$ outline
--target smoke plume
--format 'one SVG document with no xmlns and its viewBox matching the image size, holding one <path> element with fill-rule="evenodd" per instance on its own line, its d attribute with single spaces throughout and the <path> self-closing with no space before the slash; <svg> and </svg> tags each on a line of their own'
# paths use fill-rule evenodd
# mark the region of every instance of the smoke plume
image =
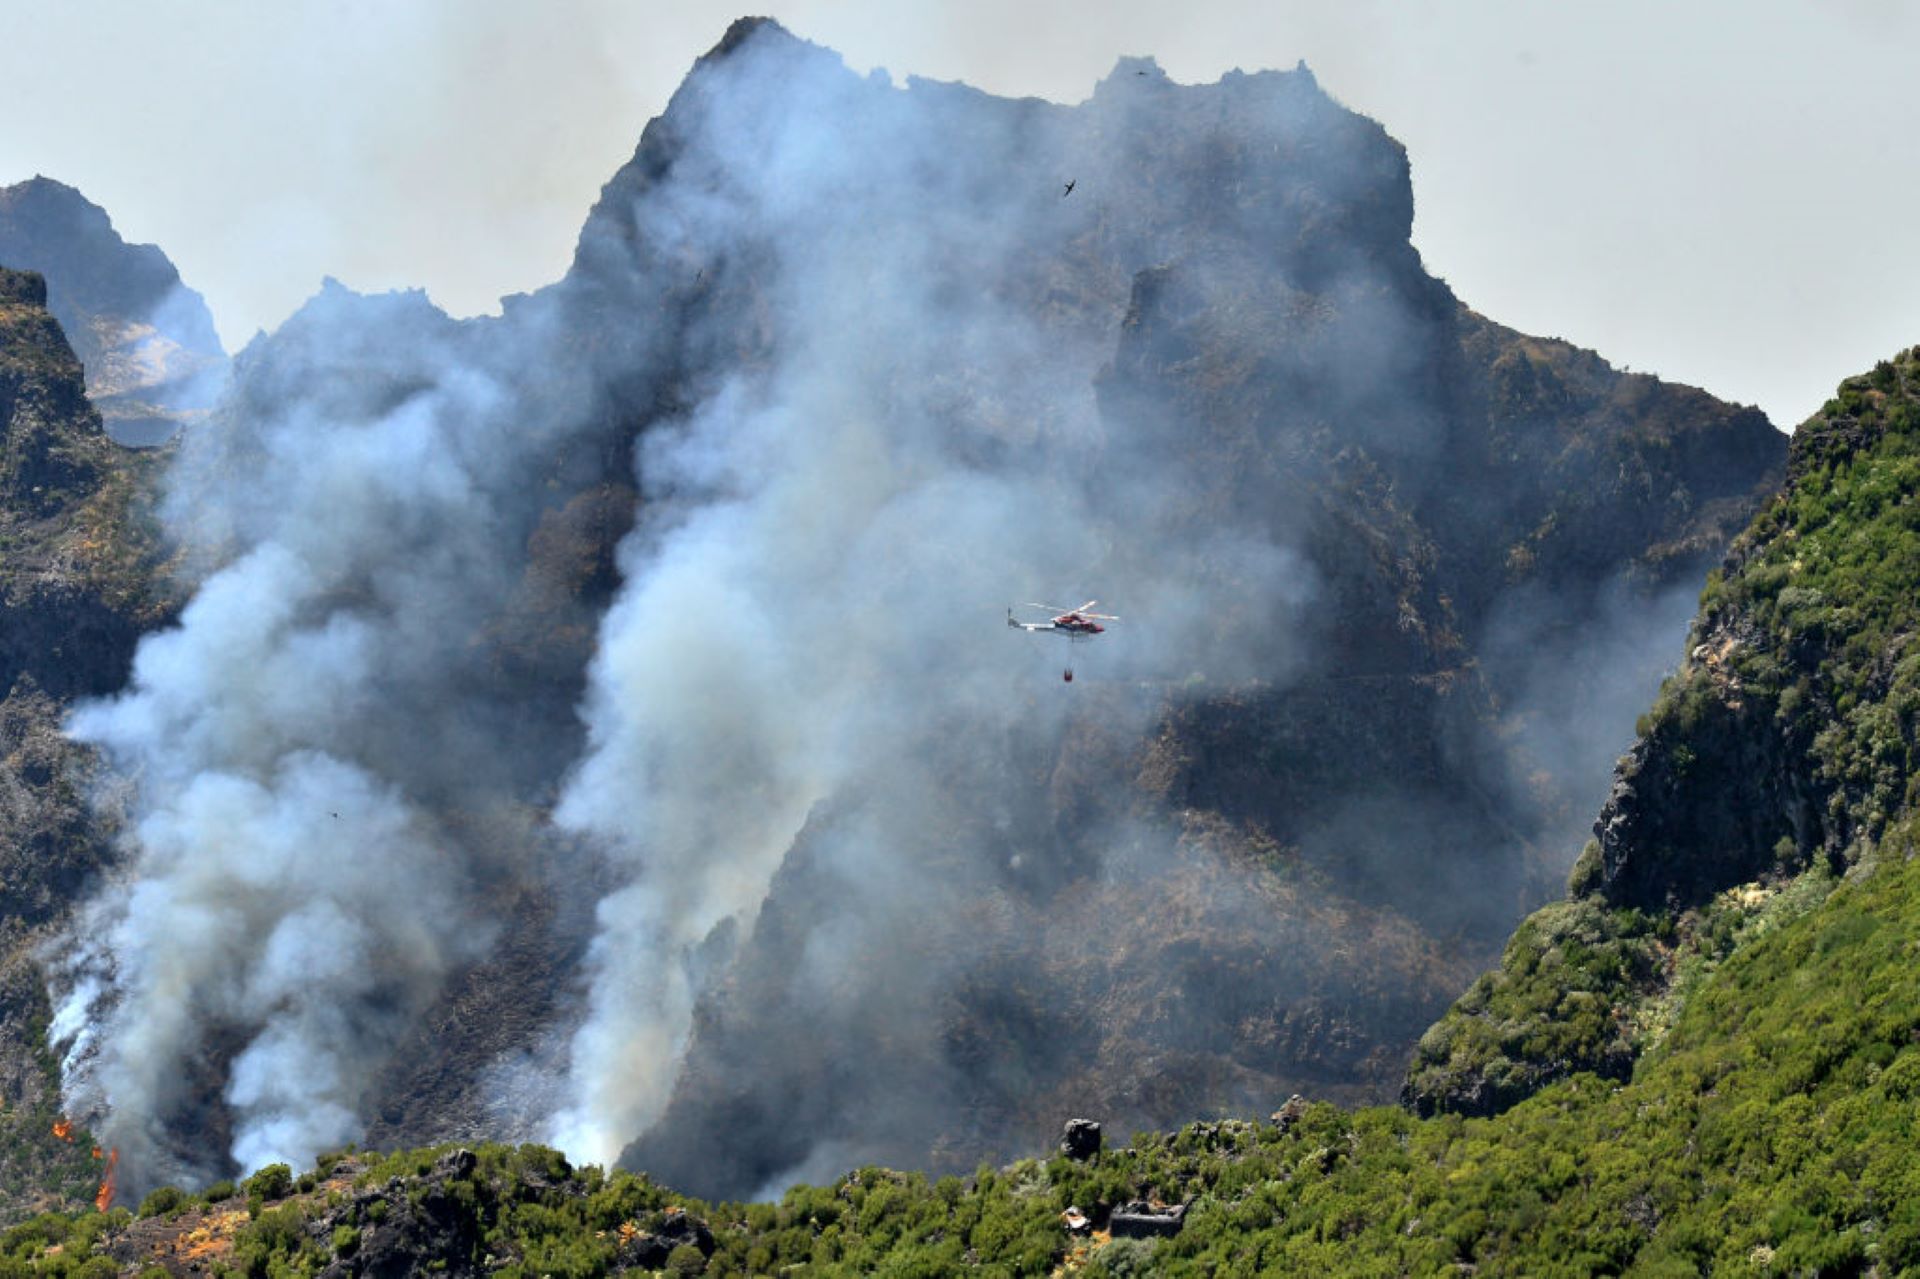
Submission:
<svg viewBox="0 0 1920 1279">
<path fill-rule="evenodd" d="M 233 395 L 214 425 L 185 439 L 171 479 L 165 514 L 190 567 L 205 574 L 176 626 L 141 643 L 127 692 L 76 711 L 69 729 L 135 785 L 124 873 L 86 905 L 75 924 L 54 1038 L 67 1046 L 69 1091 L 107 1115 L 104 1128 L 142 1177 L 213 1175 L 223 1159 L 180 1122 L 204 1111 L 203 1090 L 217 1086 L 231 1119 L 231 1159 L 244 1169 L 279 1159 L 298 1163 L 361 1134 L 367 1091 L 399 1034 L 433 999 L 450 970 L 485 951 L 491 926 L 472 894 L 497 868 L 471 858 L 435 815 L 458 797 L 508 778 L 528 736 L 481 667 L 477 627 L 512 589 L 528 524 L 539 506 L 525 479 L 551 456 L 567 405 L 530 420 L 457 328 L 415 296 L 360 300 L 331 285 L 272 340 L 242 356 Z"/>
<path fill-rule="evenodd" d="M 999 1151 L 1029 1114 L 1073 1101 L 1075 1063 L 1099 1059 L 1111 1105 L 1131 1116 L 1257 1098 L 1278 1061 L 1377 1092 L 1392 1057 L 1519 910 L 1538 816 L 1461 780 L 1493 776 L 1492 702 L 1466 648 L 1484 614 L 1521 648 L 1536 631 L 1514 610 L 1455 611 L 1541 513 L 1523 509 L 1451 560 L 1421 521 L 1461 529 L 1447 447 L 1477 409 L 1449 293 L 1418 266 L 1404 154 L 1298 70 L 1189 89 L 1130 59 L 1080 108 L 993 99 L 962 87 L 862 77 L 769 24 L 742 23 L 698 66 L 591 214 L 569 278 L 488 321 L 454 324 L 417 297 L 357 298 L 334 286 L 241 356 L 216 422 L 183 442 L 164 509 L 197 592 L 176 627 L 143 643 L 128 690 L 73 717 L 131 791 L 124 867 L 79 914 L 63 957 L 58 1022 L 70 1090 L 146 1179 L 292 1161 L 363 1133 L 418 1022 L 482 969 L 516 979 L 500 948 L 538 900 L 571 985 L 528 1000 L 537 1031 L 448 1073 L 555 1099 L 539 1130 L 579 1158 L 692 1149 L 705 1095 L 758 1114 L 712 1153 L 710 1184 L 735 1194 L 829 1158 Z M 1094 599 L 1123 619 L 1086 647 L 1007 629 L 1006 606 Z M 1037 973 L 1057 974 L 1071 994 L 1032 991 Z"/>
</svg>

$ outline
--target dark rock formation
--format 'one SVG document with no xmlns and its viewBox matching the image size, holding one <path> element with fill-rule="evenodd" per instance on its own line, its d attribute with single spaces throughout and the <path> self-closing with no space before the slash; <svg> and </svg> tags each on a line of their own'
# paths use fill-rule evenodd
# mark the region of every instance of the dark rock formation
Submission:
<svg viewBox="0 0 1920 1279">
<path fill-rule="evenodd" d="M 376 1202 L 384 1207 L 377 1220 L 364 1228 L 353 1256 L 336 1260 L 323 1273 L 333 1279 L 363 1276 L 367 1279 L 404 1279 L 431 1269 L 452 1273 L 472 1273 L 471 1261 L 480 1238 L 469 1206 L 455 1188 L 472 1175 L 474 1157 L 463 1150 L 464 1162 L 451 1155 L 402 1194 L 397 1181 L 384 1189 L 358 1193 L 355 1206 L 370 1221 L 369 1207 Z"/>
<path fill-rule="evenodd" d="M 1179 1233 L 1184 1223 L 1186 1205 L 1161 1205 L 1142 1200 L 1131 1200 L 1115 1208 L 1109 1217 L 1109 1228 L 1114 1238 L 1147 1238 L 1170 1237 Z"/>
</svg>

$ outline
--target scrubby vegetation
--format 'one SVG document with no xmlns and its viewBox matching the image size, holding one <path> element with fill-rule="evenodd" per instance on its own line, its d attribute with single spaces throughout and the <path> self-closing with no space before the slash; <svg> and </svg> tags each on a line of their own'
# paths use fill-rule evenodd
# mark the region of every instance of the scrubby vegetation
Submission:
<svg viewBox="0 0 1920 1279">
<path fill-rule="evenodd" d="M 148 459 L 116 449 L 86 400 L 78 362 L 46 307 L 42 277 L 0 267 L 0 1086 L 0 1225 L 48 1208 L 73 1209 L 92 1201 L 105 1163 L 84 1132 L 55 1136 L 60 1080 L 44 1040 L 51 1011 L 37 949 L 84 881 L 104 863 L 109 835 L 85 803 L 91 758 L 59 731 L 69 698 L 106 691 L 121 682 L 137 631 L 167 615 L 167 590 L 153 570 L 159 551 L 146 513 Z"/>
<path fill-rule="evenodd" d="M 0 1099 L 0 1202 L 45 1207 L 85 1203 L 93 1197 L 99 1183 L 102 1165 L 90 1134 L 80 1129 L 68 1129 L 65 1139 L 54 1135 L 55 1124 L 61 1117 L 53 1104 L 58 1095 L 58 1069 L 44 1049 L 39 1057 L 40 1085 L 34 1098 Z"/>
<path fill-rule="evenodd" d="M 1810 751 L 1826 793 L 1825 816 L 1835 846 L 1860 836 L 1871 838 L 1920 798 L 1920 770 L 1913 765 L 1920 722 L 1920 579 L 1920 347 L 1848 381 L 1796 441 L 1789 490 L 1757 519 L 1743 541 L 1750 548 L 1737 573 L 1712 580 L 1702 599 L 1702 628 L 1709 631 L 1739 621 L 1758 630 L 1768 642 L 1741 645 L 1727 656 L 1730 678 L 1777 706 L 1777 717 L 1811 734 Z"/>
</svg>

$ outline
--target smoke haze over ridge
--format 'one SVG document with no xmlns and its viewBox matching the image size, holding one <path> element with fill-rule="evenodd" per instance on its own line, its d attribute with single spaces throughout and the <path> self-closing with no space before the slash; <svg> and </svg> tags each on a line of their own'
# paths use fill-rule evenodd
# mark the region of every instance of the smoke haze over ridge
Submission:
<svg viewBox="0 0 1920 1279">
<path fill-rule="evenodd" d="M 1244 783 L 1178 782 L 1194 748 L 1292 718 L 1301 681 L 1392 680 L 1434 767 L 1500 782 L 1506 762 L 1448 763 L 1491 744 L 1454 723 L 1486 701 L 1465 662 L 1444 561 L 1410 511 L 1444 508 L 1446 448 L 1463 427 L 1450 295 L 1418 269 L 1404 154 L 1297 71 L 1181 88 L 1144 60 L 1124 62 L 1081 109 L 862 77 L 775 28 L 740 24 L 692 76 L 589 218 L 570 277 L 487 322 L 455 324 L 415 296 L 359 298 L 332 287 L 240 361 L 217 427 L 187 441 L 171 480 L 167 516 L 201 582 L 178 627 L 143 643 L 130 691 L 73 718 L 132 788 L 127 867 L 75 921 L 56 1027 L 72 1092 L 149 1177 L 310 1158 L 364 1131 L 408 1030 L 510 930 L 513 891 L 558 899 L 556 946 L 581 949 L 574 990 L 537 1009 L 567 1049 L 528 1067 L 554 1076 L 542 1134 L 577 1156 L 606 1161 L 668 1114 L 703 1007 L 754 1008 L 745 974 L 774 967 L 832 1035 L 900 1027 L 895 1072 L 937 1112 L 998 1060 L 940 1020 L 1011 980 L 924 945 L 1043 927 L 1064 884 L 1149 920 L 1164 898 L 1204 922 L 1234 918 L 1261 973 L 1248 1025 L 1313 999 L 1395 1001 L 1393 1037 L 1451 992 L 1435 936 L 1495 931 L 1518 914 L 1539 829 L 1417 874 L 1362 838 L 1327 835 L 1326 866 L 1293 880 L 1244 855 L 1254 829 L 1228 833 Z M 536 619 L 533 644 L 563 658 L 526 674 L 502 636 L 529 595 L 540 539 L 591 493 L 635 506 L 605 599 L 588 591 Z M 1350 920 L 1312 895 L 1406 874 L 1367 926 L 1434 964 L 1417 995 L 1314 946 Z M 1094 682 L 1063 688 L 1060 645 L 1000 625 L 1006 603 L 1090 594 L 1126 619 L 1081 659 Z M 740 1194 L 788 1166 L 910 1145 L 926 1124 L 889 1096 L 869 1133 L 830 1113 L 774 1166 L 738 1168 Z M 1466 849 L 1519 807 L 1434 785 L 1400 799 Z M 1110 986 L 1097 920 L 1073 919 L 1039 951 L 1078 964 L 1092 1003 Z M 1164 1042 L 1206 1041 L 1215 1002 L 1187 992 Z M 537 814 L 509 838 L 479 838 L 472 816 L 504 807 Z M 1295 912 L 1262 939 L 1249 900 Z M 1650 530 L 1692 517 L 1656 492 Z M 1005 1117 L 980 1121 L 979 1149 L 1008 1141 Z M 598 628 L 590 647 L 549 642 L 564 629 Z M 1272 1085 L 1251 1067 L 1221 1097 Z M 1274 818 L 1270 843 L 1314 845 Z M 1421 895 L 1481 890 L 1455 910 Z M 205 1132 L 231 1126 L 225 1155 L 204 1148 Z"/>
</svg>

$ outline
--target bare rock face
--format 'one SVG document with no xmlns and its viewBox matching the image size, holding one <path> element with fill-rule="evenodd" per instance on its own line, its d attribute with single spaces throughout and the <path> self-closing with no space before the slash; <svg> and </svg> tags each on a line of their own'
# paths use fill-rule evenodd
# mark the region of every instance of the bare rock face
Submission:
<svg viewBox="0 0 1920 1279">
<path fill-rule="evenodd" d="M 85 368 L 85 387 L 115 441 L 132 445 L 156 445 L 210 410 L 228 363 L 202 297 L 182 283 L 176 269 L 156 245 L 128 245 L 114 230 L 106 212 L 75 189 L 43 176 L 0 189 L 0 265 L 39 272 L 47 281 L 48 305 Z"/>
</svg>

